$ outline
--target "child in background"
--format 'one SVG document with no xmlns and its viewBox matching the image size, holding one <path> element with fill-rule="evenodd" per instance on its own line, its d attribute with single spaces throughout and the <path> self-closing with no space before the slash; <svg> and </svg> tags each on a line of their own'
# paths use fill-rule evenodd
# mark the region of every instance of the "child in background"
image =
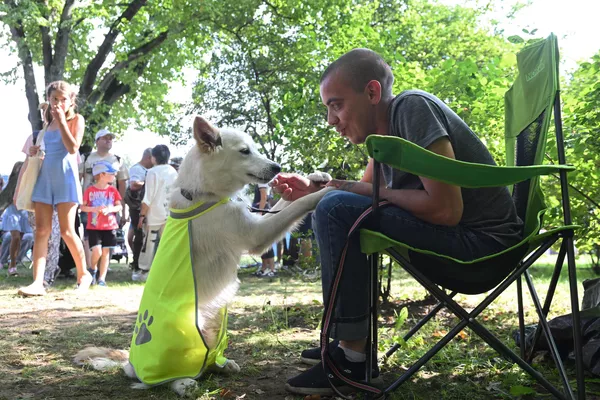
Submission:
<svg viewBox="0 0 600 400">
<path fill-rule="evenodd" d="M 94 278 L 93 282 L 102 287 L 107 286 L 105 282 L 110 256 L 110 250 L 117 245 L 116 231 L 119 227 L 116 214 L 122 209 L 121 198 L 118 190 L 110 183 L 114 182 L 117 171 L 106 161 L 99 161 L 93 165 L 92 172 L 96 183 L 85 190 L 81 210 L 88 213 L 87 229 L 89 233 L 89 243 L 92 253 L 91 268 L 90 272 Z"/>
</svg>

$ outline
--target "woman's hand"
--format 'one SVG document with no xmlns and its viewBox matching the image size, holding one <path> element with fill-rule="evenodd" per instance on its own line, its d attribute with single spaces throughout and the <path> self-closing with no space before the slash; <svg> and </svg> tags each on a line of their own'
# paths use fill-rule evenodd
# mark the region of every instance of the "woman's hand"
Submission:
<svg viewBox="0 0 600 400">
<path fill-rule="evenodd" d="M 33 156 L 32 157 L 37 155 L 39 150 L 40 150 L 40 145 L 32 145 L 34 146 L 30 146 L 28 152 L 29 150 L 29 156 Z"/>
<path fill-rule="evenodd" d="M 336 189 L 345 191 L 361 195 L 367 196 L 371 196 L 372 192 L 372 184 L 367 182 L 351 181 L 333 179 L 327 183 L 327 187 L 335 187 Z"/>
<path fill-rule="evenodd" d="M 53 118 L 54 119 L 60 124 L 65 124 L 66 126 L 66 118 L 64 110 L 58 105 L 52 105 L 51 108 L 51 114 Z"/>
</svg>

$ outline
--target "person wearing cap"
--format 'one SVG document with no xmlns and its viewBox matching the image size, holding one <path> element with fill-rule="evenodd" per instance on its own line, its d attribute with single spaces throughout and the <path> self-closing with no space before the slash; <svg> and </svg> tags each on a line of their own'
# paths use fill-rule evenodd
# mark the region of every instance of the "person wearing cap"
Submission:
<svg viewBox="0 0 600 400">
<path fill-rule="evenodd" d="M 139 256 L 138 265 L 138 269 L 133 271 L 132 276 L 132 281 L 145 281 L 155 255 L 157 249 L 169 214 L 168 210 L 170 199 L 170 190 L 177 177 L 177 172 L 168 164 L 170 155 L 170 149 L 165 145 L 157 145 L 152 150 L 152 159 L 154 166 L 148 172 L 146 177 L 144 197 L 142 201 L 138 228 L 144 230 L 144 242 Z"/>
<path fill-rule="evenodd" d="M 100 161 L 107 161 L 117 171 L 116 178 L 111 184 L 116 186 L 122 199 L 124 198 L 129 176 L 128 170 L 119 156 L 111 153 L 114 138 L 114 134 L 106 129 L 101 129 L 96 133 L 95 138 L 96 151 L 92 152 L 84 158 L 83 162 L 79 166 L 79 173 L 82 180 L 82 190 L 84 191 L 95 183 L 92 171 L 93 165 Z M 92 266 L 87 230 L 84 228 L 84 246 L 88 268 Z M 120 228 L 128 221 L 128 215 L 126 207 L 122 208 L 121 217 L 118 222 Z M 84 227 L 87 226 L 87 216 L 83 211 L 81 217 L 81 221 Z"/>
<path fill-rule="evenodd" d="M 87 225 L 88 239 L 92 255 L 92 259 L 90 271 L 95 283 L 99 286 L 106 286 L 105 282 L 110 256 L 110 249 L 117 246 L 116 230 L 120 228 L 117 219 L 117 214 L 122 208 L 122 199 L 119 192 L 113 185 L 117 171 L 108 161 L 102 160 L 95 163 L 92 167 L 92 173 L 96 182 L 85 190 L 81 210 L 88 213 Z"/>
</svg>

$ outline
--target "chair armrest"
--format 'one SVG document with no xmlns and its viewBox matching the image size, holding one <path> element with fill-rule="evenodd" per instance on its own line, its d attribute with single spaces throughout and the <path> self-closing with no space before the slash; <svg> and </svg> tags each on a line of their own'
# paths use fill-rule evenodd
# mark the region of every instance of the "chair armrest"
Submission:
<svg viewBox="0 0 600 400">
<path fill-rule="evenodd" d="M 419 176 L 466 188 L 494 187 L 507 186 L 541 175 L 547 175 L 563 170 L 571 171 L 576 167 L 569 165 L 540 165 L 507 167 L 466 162 L 448 158 L 432 152 L 404 139 L 392 136 L 370 135 L 366 141 L 369 154 L 374 160 L 400 170 Z"/>
</svg>

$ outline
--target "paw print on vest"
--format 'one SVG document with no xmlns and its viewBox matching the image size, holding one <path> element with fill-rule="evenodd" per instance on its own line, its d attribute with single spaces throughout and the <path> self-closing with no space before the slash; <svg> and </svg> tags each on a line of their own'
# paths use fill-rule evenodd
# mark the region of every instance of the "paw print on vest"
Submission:
<svg viewBox="0 0 600 400">
<path fill-rule="evenodd" d="M 148 309 L 143 314 L 140 312 L 137 319 L 134 332 L 136 336 L 135 343 L 137 345 L 141 345 L 147 343 L 153 338 L 149 329 L 150 325 L 154 322 L 153 316 L 148 317 Z"/>
</svg>

